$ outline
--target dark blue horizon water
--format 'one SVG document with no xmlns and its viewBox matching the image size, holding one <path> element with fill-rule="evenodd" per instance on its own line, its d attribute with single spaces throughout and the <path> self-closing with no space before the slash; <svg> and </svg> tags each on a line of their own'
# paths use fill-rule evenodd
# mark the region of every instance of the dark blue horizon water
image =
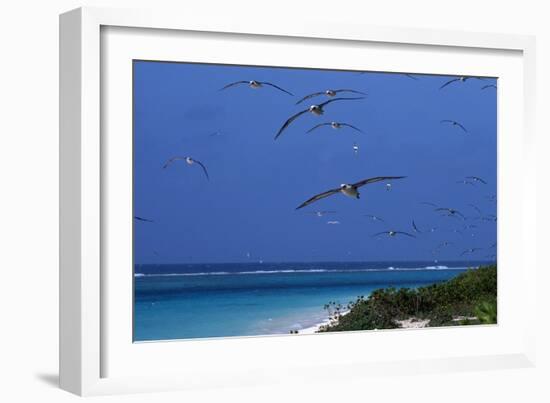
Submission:
<svg viewBox="0 0 550 403">
<path fill-rule="evenodd" d="M 484 261 L 424 262 L 397 262 L 386 262 L 260 263 L 191 264 L 135 265 L 135 286 L 134 341 L 144 341 L 194 338 L 288 334 L 290 330 L 299 330 L 313 326 L 327 319 L 323 306 L 330 301 L 336 301 L 344 305 L 362 295 L 366 296 L 375 289 L 390 287 L 416 287 L 445 281 L 454 277 L 470 267 L 476 267 L 489 263 Z"/>
</svg>

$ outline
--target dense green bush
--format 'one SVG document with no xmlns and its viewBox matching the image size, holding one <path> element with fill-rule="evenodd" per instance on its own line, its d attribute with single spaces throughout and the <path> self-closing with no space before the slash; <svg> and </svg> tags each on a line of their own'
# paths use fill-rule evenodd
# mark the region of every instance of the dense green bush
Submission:
<svg viewBox="0 0 550 403">
<path fill-rule="evenodd" d="M 359 297 L 355 302 L 348 305 L 350 310 L 348 314 L 342 315 L 342 307 L 333 302 L 325 306 L 331 317 L 331 322 L 319 330 L 323 332 L 332 331 L 387 329 L 396 328 L 400 326 L 396 321 L 412 318 L 429 320 L 428 326 L 441 326 L 450 325 L 487 323 L 496 323 L 497 267 L 493 265 L 469 270 L 448 281 L 414 289 L 404 288 L 399 289 L 391 288 L 379 289 L 372 292 L 368 298 Z"/>
</svg>

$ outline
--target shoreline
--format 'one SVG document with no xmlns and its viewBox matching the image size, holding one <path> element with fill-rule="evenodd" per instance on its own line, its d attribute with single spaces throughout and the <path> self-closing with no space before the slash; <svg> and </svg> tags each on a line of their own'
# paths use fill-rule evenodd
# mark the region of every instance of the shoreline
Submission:
<svg viewBox="0 0 550 403">
<path fill-rule="evenodd" d="M 330 319 L 327 318 L 327 319 L 312 326 L 302 329 L 298 330 L 298 334 L 316 334 L 322 326 L 324 326 L 330 323 Z M 340 314 L 340 318 L 346 315 L 351 311 L 349 310 L 345 311 Z"/>
</svg>

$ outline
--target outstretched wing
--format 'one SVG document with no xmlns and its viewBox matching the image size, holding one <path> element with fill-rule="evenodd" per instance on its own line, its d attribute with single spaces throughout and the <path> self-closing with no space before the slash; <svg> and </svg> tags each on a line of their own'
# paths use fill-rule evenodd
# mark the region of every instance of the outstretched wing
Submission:
<svg viewBox="0 0 550 403">
<path fill-rule="evenodd" d="M 461 79 L 459 78 L 455 78 L 450 80 L 445 83 L 439 88 L 440 90 L 454 82 L 458 81 Z"/>
<path fill-rule="evenodd" d="M 489 88 L 493 88 L 497 89 L 497 86 L 493 84 L 487 84 L 489 85 L 485 85 L 480 89 L 483 90 Z"/>
<path fill-rule="evenodd" d="M 360 100 L 366 98 L 364 97 L 339 97 L 341 98 L 336 98 L 330 99 L 318 105 L 319 106 L 322 108 L 327 105 L 333 102 L 344 100 Z"/>
<path fill-rule="evenodd" d="M 369 184 L 381 181 L 398 179 L 405 178 L 405 176 L 382 176 L 378 177 L 375 177 L 362 180 L 353 184 L 352 186 L 356 187 L 360 187 Z"/>
<path fill-rule="evenodd" d="M 297 100 L 296 105 L 301 103 L 306 100 L 324 94 L 324 92 L 318 92 L 314 93 L 307 95 L 298 101 Z"/>
<path fill-rule="evenodd" d="M 363 131 L 356 127 L 350 124 L 344 123 L 340 123 L 341 126 L 344 126 L 349 127 L 359 132 L 363 133 Z"/>
<path fill-rule="evenodd" d="M 304 110 L 303 110 L 290 117 L 282 126 L 277 133 L 274 139 L 276 140 L 289 125 L 297 118 L 308 111 L 310 109 L 306 109 Z"/>
<path fill-rule="evenodd" d="M 139 221 L 145 222 L 154 223 L 154 221 L 149 219 L 143 218 L 138 216 L 134 216 L 134 220 L 135 219 Z"/>
<path fill-rule="evenodd" d="M 186 158 L 187 157 L 175 156 L 166 161 L 164 165 L 163 164 L 163 169 L 167 168 L 170 165 L 175 161 L 178 160 L 185 160 Z"/>
<path fill-rule="evenodd" d="M 300 209 L 312 203 L 337 193 L 340 191 L 340 188 L 335 188 L 337 189 L 332 189 L 316 195 L 307 200 L 297 207 L 296 210 Z"/>
<path fill-rule="evenodd" d="M 351 89 L 338 89 L 333 91 L 336 93 L 342 92 L 346 92 L 353 93 L 363 95 L 367 95 L 366 93 L 359 91 Z"/>
<path fill-rule="evenodd" d="M 318 124 L 313 127 L 306 132 L 307 133 L 309 133 L 320 127 L 325 126 L 329 126 L 332 124 L 330 123 L 321 123 L 319 124 Z"/>
<path fill-rule="evenodd" d="M 204 164 L 199 161 L 195 159 L 193 159 L 193 162 L 198 164 L 199 165 L 200 165 L 206 176 L 209 181 L 209 175 L 206 168 Z"/>
<path fill-rule="evenodd" d="M 466 133 L 468 132 L 464 126 L 458 122 L 453 122 L 458 126 Z"/>
<path fill-rule="evenodd" d="M 480 182 L 484 184 L 487 184 L 487 182 L 481 178 L 479 177 L 473 176 L 469 176 L 465 178 L 468 179 L 472 179 Z"/>
<path fill-rule="evenodd" d="M 268 85 L 273 87 L 285 93 L 286 93 L 291 96 L 295 96 L 293 94 L 286 90 L 272 83 L 268 82 L 260 82 L 260 84 L 264 85 Z"/>
<path fill-rule="evenodd" d="M 415 238 L 417 237 L 409 233 L 401 231 L 395 231 L 395 233 L 404 235 Z"/>
<path fill-rule="evenodd" d="M 421 233 L 421 232 L 416 225 L 414 221 L 413 219 L 412 224 L 414 231 L 419 232 L 417 233 Z"/>
<path fill-rule="evenodd" d="M 230 83 L 221 88 L 219 91 L 221 91 L 234 86 L 241 84 L 249 84 L 249 81 L 241 80 L 242 81 L 238 81 L 231 83 Z"/>
</svg>

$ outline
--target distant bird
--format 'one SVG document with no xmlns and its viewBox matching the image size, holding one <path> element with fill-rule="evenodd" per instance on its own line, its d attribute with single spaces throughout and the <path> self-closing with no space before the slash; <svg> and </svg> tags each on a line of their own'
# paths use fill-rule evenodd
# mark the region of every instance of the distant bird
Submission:
<svg viewBox="0 0 550 403">
<path fill-rule="evenodd" d="M 460 256 L 463 256 L 467 254 L 475 253 L 477 251 L 482 250 L 482 248 L 470 248 L 462 252 Z"/>
<path fill-rule="evenodd" d="M 299 104 L 303 102 L 308 99 L 319 96 L 324 95 L 328 97 L 334 97 L 339 93 L 345 92 L 363 95 L 367 95 L 366 93 L 358 91 L 351 89 L 339 89 L 335 90 L 329 89 L 328 90 L 317 92 L 307 95 L 295 103 Z"/>
<path fill-rule="evenodd" d="M 359 146 L 355 143 L 353 145 L 353 150 L 355 155 L 357 155 L 359 150 Z"/>
<path fill-rule="evenodd" d="M 374 221 L 378 221 L 385 222 L 382 218 L 375 215 L 368 214 L 364 216 L 370 218 Z"/>
<path fill-rule="evenodd" d="M 448 241 L 445 241 L 441 243 L 436 246 L 436 250 L 438 250 L 444 247 L 445 247 L 453 245 L 453 243 Z"/>
<path fill-rule="evenodd" d="M 405 178 L 405 176 L 399 176 L 391 177 L 383 176 L 381 177 L 376 177 L 365 179 L 355 183 L 351 184 L 344 184 L 340 185 L 340 187 L 323 192 L 312 197 L 304 202 L 296 208 L 297 210 L 302 208 L 310 204 L 319 200 L 338 193 L 341 193 L 346 196 L 358 199 L 360 198 L 360 194 L 358 188 L 368 184 L 374 183 L 387 180 L 392 180 Z"/>
<path fill-rule="evenodd" d="M 417 233 L 421 233 L 422 232 L 418 229 L 417 225 L 416 225 L 414 220 L 412 220 L 412 223 L 413 231 Z"/>
<path fill-rule="evenodd" d="M 208 180 L 209 180 L 209 175 L 206 168 L 203 163 L 197 160 L 190 157 L 189 157 L 176 156 L 171 158 L 164 164 L 163 169 L 167 168 L 170 165 L 175 161 L 179 160 L 183 160 L 184 161 L 189 165 L 198 164 L 202 169 Z"/>
<path fill-rule="evenodd" d="M 389 183 L 387 183 L 386 186 L 386 191 L 391 191 L 392 187 L 393 186 Z"/>
<path fill-rule="evenodd" d="M 348 127 L 354 129 L 355 131 L 363 133 L 363 131 L 356 127 L 350 124 L 342 122 L 333 122 L 335 121 L 331 122 L 321 123 L 316 125 L 307 131 L 307 133 L 309 133 L 321 127 L 325 126 L 329 126 L 333 129 L 340 129 L 344 127 Z"/>
<path fill-rule="evenodd" d="M 464 126 L 458 122 L 453 120 L 445 119 L 446 120 L 441 120 L 440 123 L 448 123 L 452 125 L 460 128 L 466 133 L 468 133 L 468 132 Z"/>
<path fill-rule="evenodd" d="M 483 90 L 489 88 L 493 88 L 497 89 L 497 86 L 493 84 L 487 84 L 489 85 L 485 85 L 480 89 Z"/>
<path fill-rule="evenodd" d="M 272 83 L 253 80 L 248 81 L 244 80 L 240 81 L 238 81 L 228 84 L 219 90 L 221 91 L 234 86 L 244 84 L 248 85 L 249 87 L 253 89 L 257 89 L 262 87 L 266 85 L 277 89 L 291 96 L 295 96 L 292 93 Z"/>
<path fill-rule="evenodd" d="M 393 237 L 399 234 L 404 235 L 411 237 L 416 238 L 415 236 L 409 233 L 401 231 L 397 231 L 391 230 L 389 231 L 385 231 L 374 234 L 373 237 L 374 237 L 382 235 L 389 235 L 387 236 Z"/>
<path fill-rule="evenodd" d="M 327 224 L 330 225 L 337 225 L 341 223 L 338 221 L 327 221 Z"/>
<path fill-rule="evenodd" d="M 134 216 L 134 219 L 138 221 L 145 222 L 154 223 L 154 221 L 149 219 L 143 218 L 138 216 Z"/>
<path fill-rule="evenodd" d="M 463 83 L 470 79 L 474 79 L 483 80 L 483 78 L 477 77 L 473 77 L 461 76 L 450 80 L 446 82 L 439 88 L 440 90 L 451 84 L 455 82 L 459 82 Z"/>
<path fill-rule="evenodd" d="M 308 212 L 308 213 L 316 215 L 317 217 L 321 217 L 328 214 L 333 214 L 337 212 L 335 211 L 316 211 L 312 212 Z"/>
<path fill-rule="evenodd" d="M 487 182 L 483 179 L 479 177 L 475 176 L 467 176 L 466 179 L 470 179 L 475 182 L 479 182 L 483 184 L 487 184 Z"/>
<path fill-rule="evenodd" d="M 333 102 L 347 100 L 357 100 L 364 99 L 364 97 L 353 97 L 349 98 L 335 98 L 324 102 L 317 105 L 312 105 L 308 108 L 303 110 L 288 118 L 276 134 L 275 141 L 289 125 L 296 119 L 300 116 L 308 112 L 316 116 L 320 116 L 323 115 L 325 106 Z"/>
<path fill-rule="evenodd" d="M 444 207 L 440 208 L 436 208 L 435 211 L 443 211 L 447 212 L 446 216 L 459 216 L 465 219 L 465 216 L 459 211 L 453 208 L 449 208 Z"/>
</svg>

